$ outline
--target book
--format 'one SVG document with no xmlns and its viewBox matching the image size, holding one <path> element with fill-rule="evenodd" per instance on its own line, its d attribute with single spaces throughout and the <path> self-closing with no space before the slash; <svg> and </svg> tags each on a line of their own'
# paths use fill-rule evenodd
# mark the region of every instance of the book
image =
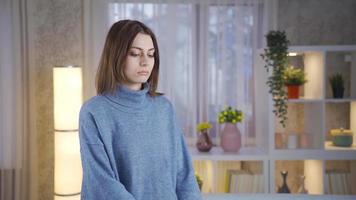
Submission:
<svg viewBox="0 0 356 200">
<path fill-rule="evenodd" d="M 229 193 L 263 193 L 263 178 L 262 174 L 255 174 L 245 170 L 227 170 L 226 177 L 226 184 L 225 191 Z"/>
<path fill-rule="evenodd" d="M 350 182 L 350 178 L 351 174 L 347 172 L 337 171 L 329 170 L 331 171 L 327 171 L 326 176 L 326 180 L 325 193 L 328 194 L 342 195 L 346 195 L 351 193 Z"/>
</svg>

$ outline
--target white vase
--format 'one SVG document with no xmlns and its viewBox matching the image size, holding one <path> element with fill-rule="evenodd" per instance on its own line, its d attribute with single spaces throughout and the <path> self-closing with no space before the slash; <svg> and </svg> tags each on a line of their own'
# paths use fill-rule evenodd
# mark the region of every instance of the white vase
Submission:
<svg viewBox="0 0 356 200">
<path fill-rule="evenodd" d="M 298 145 L 298 137 L 297 137 L 298 135 L 293 133 L 289 133 L 291 134 L 288 134 L 288 141 L 287 143 L 288 149 L 296 149 Z"/>
</svg>

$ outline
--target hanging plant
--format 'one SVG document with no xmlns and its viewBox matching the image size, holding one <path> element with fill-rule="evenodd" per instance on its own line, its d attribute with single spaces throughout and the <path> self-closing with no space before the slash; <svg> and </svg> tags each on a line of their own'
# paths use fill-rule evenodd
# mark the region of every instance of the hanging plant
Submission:
<svg viewBox="0 0 356 200">
<path fill-rule="evenodd" d="M 267 43 L 267 48 L 264 49 L 264 53 L 260 55 L 266 63 L 264 67 L 266 68 L 267 72 L 271 72 L 266 83 L 269 87 L 269 93 L 271 93 L 274 103 L 274 108 L 273 113 L 279 118 L 279 122 L 285 127 L 285 123 L 287 119 L 287 107 L 288 109 L 287 100 L 287 93 L 285 90 L 285 80 L 284 76 L 286 68 L 288 61 L 288 48 L 289 42 L 284 31 L 271 31 L 266 35 Z"/>
</svg>

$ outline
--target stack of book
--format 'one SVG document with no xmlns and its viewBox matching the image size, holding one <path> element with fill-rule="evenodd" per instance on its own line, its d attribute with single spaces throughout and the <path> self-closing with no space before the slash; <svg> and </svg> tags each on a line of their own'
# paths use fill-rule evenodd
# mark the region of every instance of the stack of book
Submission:
<svg viewBox="0 0 356 200">
<path fill-rule="evenodd" d="M 252 172 L 245 170 L 227 170 L 226 177 L 226 192 L 231 193 L 262 193 L 264 192 L 263 181 L 263 175 L 261 174 L 252 173 Z"/>
<path fill-rule="evenodd" d="M 351 175 L 349 172 L 336 171 L 331 170 L 326 172 L 326 182 L 325 193 L 328 194 L 333 194 L 346 195 L 351 193 L 350 181 Z"/>
</svg>

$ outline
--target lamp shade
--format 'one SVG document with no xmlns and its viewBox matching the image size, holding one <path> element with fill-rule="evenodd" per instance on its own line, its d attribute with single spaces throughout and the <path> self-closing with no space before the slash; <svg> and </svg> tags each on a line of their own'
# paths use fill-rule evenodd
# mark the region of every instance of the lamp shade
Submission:
<svg viewBox="0 0 356 200">
<path fill-rule="evenodd" d="M 73 66 L 59 66 L 53 68 L 54 106 L 54 124 L 55 130 L 78 130 L 79 113 L 82 103 L 82 72 L 81 68 Z"/>
<path fill-rule="evenodd" d="M 82 168 L 81 164 L 80 155 L 79 139 L 78 132 L 55 132 L 55 194 L 63 194 L 67 195 L 72 194 L 77 194 L 81 191 L 82 172 Z"/>
<path fill-rule="evenodd" d="M 54 107 L 55 147 L 55 167 L 54 171 L 55 177 L 55 182 L 54 186 L 55 191 L 54 200 L 80 200 L 80 195 L 82 176 L 82 169 L 80 157 L 80 151 L 78 127 L 79 119 L 79 113 L 82 102 L 82 72 L 81 68 L 74 66 L 58 66 L 53 68 Z"/>
</svg>

